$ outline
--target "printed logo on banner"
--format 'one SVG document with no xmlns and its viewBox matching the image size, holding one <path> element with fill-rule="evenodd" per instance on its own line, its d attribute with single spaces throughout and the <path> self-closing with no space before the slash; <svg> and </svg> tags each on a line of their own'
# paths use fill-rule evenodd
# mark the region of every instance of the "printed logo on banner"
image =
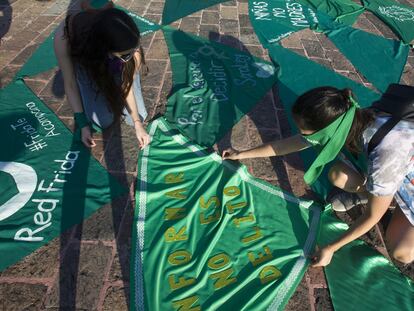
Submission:
<svg viewBox="0 0 414 311">
<path fill-rule="evenodd" d="M 395 5 L 391 5 L 393 6 L 381 6 L 379 7 L 379 11 L 384 15 L 399 21 L 403 22 L 410 21 L 414 21 L 414 9 L 411 9 L 402 7 Z"/>
<path fill-rule="evenodd" d="M 22 163 L 12 162 L 0 162 L 0 171 L 9 174 L 12 178 L 17 187 L 18 193 L 11 198 L 0 206 L 0 221 L 1 221 L 11 216 L 20 210 L 30 199 L 32 195 L 35 191 L 37 184 L 37 175 L 34 169 L 30 166 Z"/>
</svg>

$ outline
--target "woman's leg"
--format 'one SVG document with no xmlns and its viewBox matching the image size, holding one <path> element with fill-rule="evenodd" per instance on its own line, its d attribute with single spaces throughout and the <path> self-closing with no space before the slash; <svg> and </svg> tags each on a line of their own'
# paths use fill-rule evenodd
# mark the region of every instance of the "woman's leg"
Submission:
<svg viewBox="0 0 414 311">
<path fill-rule="evenodd" d="M 399 207 L 397 207 L 394 212 L 393 216 L 388 227 L 386 234 L 387 245 L 389 249 L 389 252 L 394 259 L 405 264 L 411 263 L 414 259 L 414 227 L 407 218 Z"/>
<path fill-rule="evenodd" d="M 114 119 L 113 113 L 110 109 L 108 102 L 102 92 L 98 91 L 96 85 L 88 76 L 85 70 L 78 65 L 76 69 L 76 78 L 80 93 L 82 101 L 84 111 L 88 119 L 95 124 L 100 128 L 104 129 L 109 127 L 113 123 Z"/>
<path fill-rule="evenodd" d="M 141 122 L 145 120 L 148 114 L 147 113 L 142 94 L 140 78 L 140 76 L 138 72 L 134 77 L 134 81 L 132 86 L 133 90 L 133 92 L 138 113 L 141 120 Z M 126 123 L 132 126 L 134 126 L 133 121 L 127 110 L 125 108 L 124 112 L 126 115 L 125 119 Z"/>
<path fill-rule="evenodd" d="M 331 183 L 335 186 L 347 192 L 354 193 L 362 193 L 366 192 L 365 185 L 365 178 L 357 171 L 351 167 L 347 164 L 341 161 L 334 164 L 330 170 L 329 169 L 328 177 Z"/>
</svg>

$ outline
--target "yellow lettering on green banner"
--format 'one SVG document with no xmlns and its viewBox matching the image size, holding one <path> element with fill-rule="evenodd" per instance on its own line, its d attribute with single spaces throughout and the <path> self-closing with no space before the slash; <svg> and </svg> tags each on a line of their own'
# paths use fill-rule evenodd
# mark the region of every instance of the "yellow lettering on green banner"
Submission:
<svg viewBox="0 0 414 311">
<path fill-rule="evenodd" d="M 252 242 L 261 238 L 262 236 L 262 234 L 259 227 L 257 226 L 253 227 L 253 228 L 255 232 L 253 235 L 243 238 L 242 241 L 243 243 L 247 243 Z"/>
<path fill-rule="evenodd" d="M 168 276 L 168 280 L 170 287 L 172 291 L 188 286 L 195 283 L 196 279 L 194 278 L 190 278 L 186 279 L 183 277 L 179 277 L 177 282 L 176 280 L 176 275 L 174 274 L 172 274 Z"/>
<path fill-rule="evenodd" d="M 165 213 L 165 220 L 176 220 L 184 218 L 187 214 L 187 210 L 184 208 L 166 208 Z"/>
<path fill-rule="evenodd" d="M 167 229 L 164 235 L 166 242 L 168 242 L 183 241 L 188 240 L 188 235 L 185 234 L 187 226 L 184 226 L 180 228 L 178 232 L 176 231 L 174 227 L 171 227 Z"/>
<path fill-rule="evenodd" d="M 171 265 L 182 265 L 188 263 L 191 259 L 192 256 L 191 253 L 186 250 L 179 250 L 169 255 L 168 260 Z"/>
<path fill-rule="evenodd" d="M 265 266 L 261 271 L 259 275 L 260 280 L 263 285 L 268 283 L 279 278 L 282 274 L 275 266 Z"/>
<path fill-rule="evenodd" d="M 199 299 L 198 296 L 192 296 L 187 298 L 186 298 L 176 301 L 173 302 L 173 306 L 175 310 L 180 311 L 200 311 L 202 307 L 198 306 L 193 306 L 198 300 Z"/>
<path fill-rule="evenodd" d="M 270 260 L 274 258 L 273 257 L 270 248 L 266 246 L 264 246 L 263 249 L 264 249 L 264 253 L 259 252 L 256 257 L 254 253 L 253 252 L 249 252 L 248 255 L 248 257 L 253 266 L 254 267 L 255 267 L 265 262 Z"/>
<path fill-rule="evenodd" d="M 184 180 L 184 173 L 182 172 L 178 173 L 173 173 L 167 174 L 164 178 L 165 182 L 169 184 L 183 182 Z"/>
</svg>

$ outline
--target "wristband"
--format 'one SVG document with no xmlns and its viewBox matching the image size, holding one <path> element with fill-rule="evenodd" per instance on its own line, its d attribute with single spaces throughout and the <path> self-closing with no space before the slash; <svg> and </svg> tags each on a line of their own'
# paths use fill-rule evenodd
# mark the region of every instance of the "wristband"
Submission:
<svg viewBox="0 0 414 311">
<path fill-rule="evenodd" d="M 78 113 L 74 113 L 74 117 L 75 123 L 79 129 L 81 129 L 85 127 L 90 125 L 90 123 L 85 114 L 86 113 L 80 112 L 76 112 Z"/>
</svg>

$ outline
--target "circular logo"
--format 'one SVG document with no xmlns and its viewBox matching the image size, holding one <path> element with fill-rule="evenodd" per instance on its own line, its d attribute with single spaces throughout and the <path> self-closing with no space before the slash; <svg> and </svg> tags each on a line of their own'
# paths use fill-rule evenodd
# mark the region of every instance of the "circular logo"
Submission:
<svg viewBox="0 0 414 311">
<path fill-rule="evenodd" d="M 0 221 L 1 221 L 11 216 L 20 210 L 30 199 L 36 188 L 37 184 L 37 175 L 33 168 L 25 164 L 16 162 L 4 162 L 0 161 L 0 171 L 10 174 L 14 181 L 18 190 L 20 192 L 11 198 L 6 202 L 0 206 Z"/>
<path fill-rule="evenodd" d="M 399 21 L 403 22 L 410 21 L 414 21 L 414 10 L 412 9 L 402 7 L 395 5 L 391 5 L 393 6 L 381 6 L 379 7 L 379 11 L 384 15 Z"/>
</svg>

